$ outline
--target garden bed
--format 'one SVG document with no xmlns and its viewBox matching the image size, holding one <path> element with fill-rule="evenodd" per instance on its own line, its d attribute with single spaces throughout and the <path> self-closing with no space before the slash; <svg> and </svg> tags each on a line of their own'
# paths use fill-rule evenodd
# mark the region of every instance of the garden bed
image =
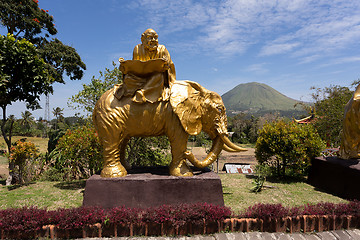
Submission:
<svg viewBox="0 0 360 240">
<path fill-rule="evenodd" d="M 53 239 L 58 238 L 112 237 L 131 236 L 139 235 L 146 236 L 209 234 L 220 232 L 248 232 L 253 231 L 276 232 L 308 232 L 360 228 L 360 202 L 355 201 L 344 204 L 322 203 L 289 208 L 284 207 L 280 204 L 256 204 L 235 217 L 229 208 L 202 203 L 195 204 L 167 205 L 154 208 L 142 209 L 118 207 L 106 211 L 102 209 L 93 207 L 86 207 L 67 209 L 60 209 L 53 211 L 35 208 L 28 208 L 0 210 L 0 229 L 1 239 L 23 239 L 44 237 Z"/>
</svg>

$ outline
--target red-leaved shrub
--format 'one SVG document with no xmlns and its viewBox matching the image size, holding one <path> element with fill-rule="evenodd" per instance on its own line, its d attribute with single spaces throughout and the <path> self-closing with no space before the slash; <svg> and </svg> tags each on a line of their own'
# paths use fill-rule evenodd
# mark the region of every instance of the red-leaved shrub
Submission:
<svg viewBox="0 0 360 240">
<path fill-rule="evenodd" d="M 63 209 L 59 209 L 55 211 L 51 211 L 50 218 L 50 224 L 56 225 L 58 227 L 62 229 L 79 229 L 87 225 L 92 225 L 96 223 L 102 223 L 104 220 L 106 215 L 104 210 L 98 207 L 81 207 L 79 208 Z"/>
<path fill-rule="evenodd" d="M 284 207 L 280 204 L 265 204 L 259 203 L 249 207 L 242 215 L 241 213 L 241 217 L 254 218 L 266 219 L 271 218 L 275 218 L 284 217 L 289 215 L 289 209 Z"/>
<path fill-rule="evenodd" d="M 106 218 L 109 224 L 127 224 L 139 222 L 139 220 L 142 221 L 142 215 L 143 213 L 141 209 L 133 208 L 127 208 L 123 206 L 119 207 L 116 207 L 109 210 L 108 210 L 107 214 L 107 218 Z"/>
<path fill-rule="evenodd" d="M 49 212 L 44 209 L 39 209 L 35 207 L 25 207 L 21 208 L 16 208 L 0 210 L 0 229 L 7 231 L 14 231 L 25 232 L 36 231 L 42 228 L 42 226 L 48 223 L 49 216 Z"/>
</svg>

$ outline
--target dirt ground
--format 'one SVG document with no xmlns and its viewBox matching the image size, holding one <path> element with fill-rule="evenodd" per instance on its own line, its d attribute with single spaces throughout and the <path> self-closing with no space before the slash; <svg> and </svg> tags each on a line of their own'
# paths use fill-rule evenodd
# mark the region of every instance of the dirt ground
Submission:
<svg viewBox="0 0 360 240">
<path fill-rule="evenodd" d="M 225 163 L 244 163 L 249 164 L 253 169 L 253 166 L 257 164 L 257 162 L 255 156 L 255 149 L 253 148 L 245 148 L 249 151 L 236 153 L 231 153 L 224 151 L 222 151 L 219 157 L 219 161 L 218 165 L 219 167 L 218 172 L 221 173 L 225 173 L 222 170 Z M 195 156 L 197 159 L 201 160 L 205 158 L 206 157 L 206 153 L 204 148 L 202 147 L 192 147 L 194 148 L 189 148 Z M 217 162 L 213 162 L 213 169 L 216 173 L 217 169 Z"/>
<path fill-rule="evenodd" d="M 6 164 L 0 164 L 0 180 L 2 179 L 6 179 L 8 175 L 9 171 L 8 170 L 8 165 Z"/>
</svg>

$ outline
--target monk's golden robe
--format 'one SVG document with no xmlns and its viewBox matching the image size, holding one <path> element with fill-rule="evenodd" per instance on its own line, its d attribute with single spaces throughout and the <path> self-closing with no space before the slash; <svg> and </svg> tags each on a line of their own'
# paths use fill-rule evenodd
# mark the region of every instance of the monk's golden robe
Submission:
<svg viewBox="0 0 360 240">
<path fill-rule="evenodd" d="M 159 70 L 153 71 L 155 72 L 141 74 L 133 72 L 125 72 L 125 64 L 119 68 L 124 72 L 123 83 L 115 93 L 116 98 L 120 100 L 123 96 L 127 97 L 131 97 L 133 101 L 141 103 L 148 102 L 154 102 L 163 100 L 165 101 L 169 99 L 171 85 L 176 79 L 175 67 L 170 57 L 170 55 L 164 45 L 158 45 L 156 51 L 148 51 L 145 49 L 143 44 L 139 44 L 134 48 L 133 55 L 133 60 L 142 61 L 139 63 L 132 61 L 132 65 L 135 66 L 138 64 L 142 66 L 148 62 L 149 64 L 157 63 L 150 60 L 160 59 L 164 59 L 167 66 Z"/>
</svg>

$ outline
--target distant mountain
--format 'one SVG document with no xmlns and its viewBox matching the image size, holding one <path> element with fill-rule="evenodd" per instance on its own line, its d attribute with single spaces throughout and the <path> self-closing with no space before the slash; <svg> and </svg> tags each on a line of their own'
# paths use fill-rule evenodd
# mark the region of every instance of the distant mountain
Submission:
<svg viewBox="0 0 360 240">
<path fill-rule="evenodd" d="M 252 82 L 250 83 L 240 84 L 231 90 L 221 96 L 227 110 L 228 114 L 240 112 L 262 113 L 278 111 L 283 112 L 290 112 L 299 111 L 304 112 L 300 106 L 294 109 L 294 104 L 300 101 L 298 101 L 290 98 L 281 93 L 267 85 L 260 83 Z"/>
</svg>

